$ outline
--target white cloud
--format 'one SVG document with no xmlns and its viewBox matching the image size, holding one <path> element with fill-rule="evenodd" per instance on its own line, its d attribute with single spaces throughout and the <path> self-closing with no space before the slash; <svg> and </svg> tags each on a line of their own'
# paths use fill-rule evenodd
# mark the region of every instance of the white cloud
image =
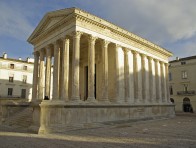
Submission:
<svg viewBox="0 0 196 148">
<path fill-rule="evenodd" d="M 94 0 L 96 7 L 93 9 L 101 8 L 102 14 L 101 12 L 102 17 L 128 30 L 129 31 L 139 35 L 140 36 L 145 38 L 150 41 L 154 42 L 154 43 L 166 48 L 172 52 L 173 52 L 174 56 L 185 57 L 189 56 L 196 55 L 196 18 L 195 20 L 196 15 L 196 11 L 195 7 L 196 5 L 196 1 L 194 0 L 142 0 Z"/>
<path fill-rule="evenodd" d="M 28 21 L 26 17 L 25 16 L 25 11 L 22 9 L 15 7 L 9 7 L 11 6 L 5 3 L 1 2 L 0 3 L 0 21 L 0 36 L 6 36 L 13 37 L 20 40 L 26 40 L 26 39 L 30 34 L 34 28 Z"/>
<path fill-rule="evenodd" d="M 196 14 L 196 10 L 195 8 L 196 4 L 196 0 L 190 0 L 186 1 L 182 0 L 120 0 L 122 1 L 117 0 L 113 0 L 104 2 L 104 0 L 99 0 L 103 5 L 103 9 L 106 9 L 108 14 L 107 19 L 109 19 L 115 23 L 137 34 L 157 43 L 161 44 L 171 42 L 175 42 L 182 39 L 186 39 L 190 38 L 195 35 L 196 31 L 196 20 L 195 18 Z"/>
</svg>

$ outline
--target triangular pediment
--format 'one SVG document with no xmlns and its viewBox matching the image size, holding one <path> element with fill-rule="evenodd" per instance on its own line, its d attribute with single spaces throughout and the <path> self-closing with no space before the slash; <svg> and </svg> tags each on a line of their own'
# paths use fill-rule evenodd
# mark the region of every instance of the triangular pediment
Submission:
<svg viewBox="0 0 196 148">
<path fill-rule="evenodd" d="M 45 32 L 53 28 L 59 23 L 63 20 L 74 11 L 74 8 L 67 8 L 69 9 L 64 9 L 52 12 L 47 13 L 40 22 L 34 31 L 28 39 L 28 42 L 32 43 L 32 39 L 33 40 L 38 36 L 39 36 Z"/>
<path fill-rule="evenodd" d="M 44 26 L 42 30 L 43 31 L 44 31 L 48 29 L 59 22 L 64 18 L 67 16 L 59 16 L 61 17 L 57 17 L 49 18 L 49 19 L 45 25 Z"/>
</svg>

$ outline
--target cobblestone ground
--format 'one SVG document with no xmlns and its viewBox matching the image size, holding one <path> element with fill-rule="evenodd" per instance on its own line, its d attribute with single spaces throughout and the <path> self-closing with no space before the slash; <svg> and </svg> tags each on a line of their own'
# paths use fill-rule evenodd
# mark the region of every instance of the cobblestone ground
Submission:
<svg viewBox="0 0 196 148">
<path fill-rule="evenodd" d="M 112 123 L 95 129 L 85 129 L 70 131 L 65 134 L 56 134 L 40 135 L 27 133 L 25 129 L 1 126 L 0 127 L 0 148 L 35 148 L 57 148 L 61 147 L 94 148 L 98 148 L 103 147 L 107 148 L 110 147 L 114 148 L 123 147 L 132 147 L 151 148 L 155 147 L 182 148 L 196 148 L 196 114 L 181 114 L 172 119 L 148 121 Z"/>
</svg>

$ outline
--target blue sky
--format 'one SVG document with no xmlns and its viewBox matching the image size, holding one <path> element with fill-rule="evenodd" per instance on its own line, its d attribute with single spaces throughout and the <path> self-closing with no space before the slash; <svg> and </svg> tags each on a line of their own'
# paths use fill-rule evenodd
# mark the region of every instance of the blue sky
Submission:
<svg viewBox="0 0 196 148">
<path fill-rule="evenodd" d="M 77 7 L 89 12 L 97 16 L 107 20 L 123 28 L 167 49 L 173 53 L 175 57 L 183 57 L 196 55 L 196 8 L 195 10 L 196 0 L 132 0 L 0 0 L 0 56 L 4 52 L 8 53 L 8 57 L 14 58 L 23 57 L 21 58 L 32 57 L 33 47 L 26 41 L 46 12 L 72 7 Z"/>
</svg>

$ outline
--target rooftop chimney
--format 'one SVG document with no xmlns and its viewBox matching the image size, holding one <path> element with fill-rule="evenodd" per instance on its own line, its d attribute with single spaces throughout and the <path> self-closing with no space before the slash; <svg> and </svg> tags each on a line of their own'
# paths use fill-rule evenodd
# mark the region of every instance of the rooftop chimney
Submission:
<svg viewBox="0 0 196 148">
<path fill-rule="evenodd" d="M 176 60 L 179 60 L 179 57 L 176 57 Z"/>
<path fill-rule="evenodd" d="M 28 56 L 26 60 L 29 64 L 29 62 L 30 58 Z"/>
<path fill-rule="evenodd" d="M 7 59 L 7 53 L 4 52 L 3 54 L 3 58 L 6 59 Z"/>
</svg>

